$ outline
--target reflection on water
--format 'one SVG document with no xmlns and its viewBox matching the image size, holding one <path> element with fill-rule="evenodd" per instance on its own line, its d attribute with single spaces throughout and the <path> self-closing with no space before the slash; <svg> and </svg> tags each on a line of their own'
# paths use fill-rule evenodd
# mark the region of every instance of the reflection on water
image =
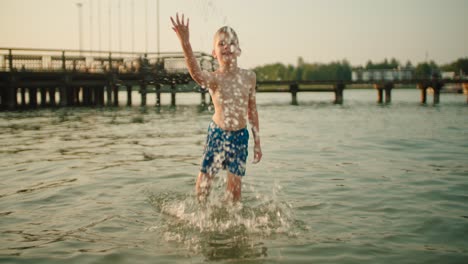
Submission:
<svg viewBox="0 0 468 264">
<path fill-rule="evenodd" d="M 418 91 L 394 90 L 392 105 L 375 104 L 375 91 L 345 91 L 344 105 L 333 105 L 330 94 L 299 94 L 299 106 L 290 106 L 290 96 L 259 94 L 258 98 L 264 159 L 257 165 L 248 164 L 243 183 L 242 204 L 232 205 L 224 202 L 225 173 L 218 175 L 209 202 L 203 207 L 194 198 L 194 184 L 212 112 L 197 106 L 199 97 L 180 98 L 178 107 L 69 108 L 0 113 L 0 263 L 147 263 L 156 261 L 164 263 L 242 262 L 255 263 L 360 263 L 367 262 L 464 263 L 468 256 L 468 242 L 462 234 L 468 233 L 466 162 L 468 139 L 467 109 L 464 96 L 443 95 L 439 106 L 420 106 Z"/>
</svg>

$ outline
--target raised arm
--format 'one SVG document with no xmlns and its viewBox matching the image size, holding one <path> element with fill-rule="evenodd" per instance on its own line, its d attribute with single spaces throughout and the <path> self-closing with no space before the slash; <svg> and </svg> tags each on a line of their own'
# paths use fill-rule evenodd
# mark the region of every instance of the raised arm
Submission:
<svg viewBox="0 0 468 264">
<path fill-rule="evenodd" d="M 254 139 L 254 163 L 259 163 L 262 157 L 262 153 L 260 139 L 259 119 L 256 104 L 256 76 L 254 72 L 248 72 L 251 77 L 251 83 L 249 96 L 248 109 L 248 116 L 249 122 L 252 127 L 252 132 Z"/>
<path fill-rule="evenodd" d="M 185 22 L 183 13 L 181 19 L 179 19 L 179 15 L 176 13 L 176 20 L 172 17 L 170 18 L 173 25 L 173 29 L 176 33 L 181 43 L 184 53 L 186 61 L 187 66 L 190 74 L 195 81 L 203 88 L 210 88 L 212 80 L 212 75 L 208 72 L 202 70 L 193 52 L 189 39 L 189 19 Z"/>
</svg>

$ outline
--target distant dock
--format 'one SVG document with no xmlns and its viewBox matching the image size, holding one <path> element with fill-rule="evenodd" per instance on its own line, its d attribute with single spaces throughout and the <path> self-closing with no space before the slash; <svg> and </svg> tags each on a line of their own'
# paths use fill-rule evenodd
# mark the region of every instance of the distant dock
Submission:
<svg viewBox="0 0 468 264">
<path fill-rule="evenodd" d="M 188 73 L 182 53 L 134 53 L 64 50 L 0 48 L 0 109 L 11 110 L 28 108 L 82 106 L 118 106 L 122 104 L 119 100 L 119 92 L 127 92 L 126 105 L 132 105 L 132 95 L 133 87 L 137 87 L 141 97 L 141 105 L 146 106 L 148 93 L 156 93 L 156 106 L 161 106 L 161 93 L 171 93 L 171 106 L 176 106 L 176 94 L 182 92 L 197 92 L 201 94 L 201 104 L 207 104 L 206 91 L 200 90 L 183 91 L 176 88 L 179 84 L 187 84 L 193 81 Z M 276 80 L 257 82 L 257 92 L 291 93 L 291 104 L 297 104 L 297 95 L 302 92 L 329 92 L 334 94 L 334 103 L 339 104 L 343 103 L 343 92 L 347 86 L 363 84 L 371 85 L 377 90 L 377 103 L 391 103 L 391 92 L 397 84 L 415 85 L 421 92 L 420 102 L 425 104 L 427 100 L 428 89 L 432 91 L 434 104 L 440 103 L 440 92 L 446 83 L 450 83 L 464 86 L 468 104 L 468 80 L 439 79 L 435 77 L 424 79 L 410 79 L 394 76 L 383 75 L 378 78 L 367 78 L 363 80 L 346 81 L 342 80 L 312 81 Z M 216 67 L 216 63 L 212 56 L 197 51 L 196 56 L 202 69 L 213 71 Z M 161 87 L 171 87 L 165 90 Z"/>
</svg>

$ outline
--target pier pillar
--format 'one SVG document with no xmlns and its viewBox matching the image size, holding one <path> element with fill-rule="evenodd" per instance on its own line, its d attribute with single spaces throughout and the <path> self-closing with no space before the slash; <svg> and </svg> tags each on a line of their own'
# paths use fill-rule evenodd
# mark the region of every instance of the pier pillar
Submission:
<svg viewBox="0 0 468 264">
<path fill-rule="evenodd" d="M 104 87 L 102 86 L 96 86 L 94 90 L 95 90 L 95 104 L 98 106 L 104 106 Z"/>
<path fill-rule="evenodd" d="M 42 87 L 38 89 L 40 89 L 41 106 L 46 106 L 47 102 L 46 104 L 47 98 L 47 92 L 46 90 L 47 88 Z"/>
<path fill-rule="evenodd" d="M 37 88 L 35 87 L 33 88 L 29 88 L 29 103 L 31 107 L 37 107 Z"/>
<path fill-rule="evenodd" d="M 69 87 L 68 96 L 68 104 L 69 106 L 73 106 L 76 105 L 77 101 L 77 99 L 76 95 L 77 95 L 76 91 L 78 88 L 79 87 L 71 86 L 73 87 Z"/>
<path fill-rule="evenodd" d="M 336 84 L 335 85 L 335 99 L 334 103 L 337 104 L 342 104 L 343 102 L 343 91 L 345 87 L 345 84 L 341 82 L 340 82 Z"/>
<path fill-rule="evenodd" d="M 418 85 L 417 83 L 417 88 L 420 89 L 421 94 L 420 96 L 420 100 L 421 104 L 426 104 L 427 98 L 427 88 L 428 88 L 425 84 L 421 83 L 419 83 Z"/>
<path fill-rule="evenodd" d="M 5 93 L 6 101 L 5 105 L 10 109 L 14 109 L 17 105 L 17 78 L 15 74 L 12 74 L 10 77 L 10 82 L 6 92 Z M 11 62 L 11 57 L 10 59 L 10 64 Z M 10 52 L 11 54 L 11 49 Z"/>
<path fill-rule="evenodd" d="M 89 87 L 83 87 L 83 105 L 87 106 L 91 105 L 91 88 Z"/>
<path fill-rule="evenodd" d="M 390 103 L 391 101 L 391 93 L 394 86 L 394 84 L 392 83 L 387 83 L 384 85 L 385 95 L 385 103 Z"/>
<path fill-rule="evenodd" d="M 63 85 L 59 88 L 60 92 L 60 105 L 61 107 L 68 106 L 68 99 L 69 99 L 67 86 Z"/>
<path fill-rule="evenodd" d="M 378 90 L 377 91 L 377 103 L 381 104 L 382 102 L 383 104 L 383 90 L 380 85 L 376 84 L 374 84 L 374 89 Z"/>
<path fill-rule="evenodd" d="M 160 84 L 156 84 L 155 86 L 156 92 L 156 105 L 157 107 L 161 106 L 161 86 Z"/>
<path fill-rule="evenodd" d="M 468 105 L 468 83 L 462 83 L 463 91 L 463 92 L 466 96 L 466 101 Z"/>
<path fill-rule="evenodd" d="M 373 85 L 374 87 L 377 91 L 377 103 L 381 104 L 382 102 L 383 104 L 383 85 L 381 84 L 375 84 Z"/>
<path fill-rule="evenodd" d="M 75 106 L 79 106 L 80 105 L 82 101 L 80 101 L 80 91 L 82 88 L 78 86 L 76 87 L 75 87 L 73 92 L 74 97 L 74 101 L 73 101 Z"/>
<path fill-rule="evenodd" d="M 131 106 L 132 104 L 132 87 L 131 85 L 127 85 L 126 87 L 127 91 L 127 106 Z"/>
<path fill-rule="evenodd" d="M 111 106 L 112 104 L 112 89 L 110 84 L 109 82 L 106 86 L 106 104 L 107 106 Z"/>
<path fill-rule="evenodd" d="M 443 82 L 438 80 L 438 78 L 434 77 L 436 78 L 433 78 L 431 86 L 432 86 L 434 93 L 433 98 L 433 102 L 434 104 L 438 104 L 440 101 L 440 92 L 443 87 Z"/>
<path fill-rule="evenodd" d="M 68 74 L 64 74 L 64 76 L 62 80 L 62 84 L 59 88 L 60 94 L 60 104 L 62 107 L 67 106 L 69 106 L 71 102 L 70 99 L 70 94 L 71 86 L 70 88 L 71 76 Z M 66 70 L 65 65 L 64 59 L 65 57 L 64 52 L 62 52 L 62 67 L 64 72 Z"/>
<path fill-rule="evenodd" d="M 14 109 L 17 105 L 17 88 L 13 86 L 11 86 L 8 88 L 7 95 L 7 107 L 10 109 Z"/>
<path fill-rule="evenodd" d="M 176 86 L 177 85 L 173 84 L 171 86 L 171 106 L 174 107 L 176 106 Z"/>
<path fill-rule="evenodd" d="M 22 87 L 21 89 L 20 87 L 21 106 L 24 106 L 22 107 L 26 106 L 26 88 Z"/>
<path fill-rule="evenodd" d="M 433 103 L 435 104 L 439 104 L 440 102 L 440 89 L 434 88 L 433 89 L 434 92 L 433 97 Z"/>
<path fill-rule="evenodd" d="M 206 106 L 206 92 L 203 90 L 201 90 L 201 106 Z"/>
<path fill-rule="evenodd" d="M 51 106 L 56 106 L 56 102 L 55 98 L 56 88 L 54 87 L 50 87 L 48 93 L 49 91 L 49 101 Z"/>
<path fill-rule="evenodd" d="M 114 106 L 118 106 L 119 104 L 119 95 L 118 97 L 119 91 L 119 85 L 118 87 L 115 83 L 111 83 L 111 85 L 113 92 L 113 96 L 114 96 L 113 100 L 113 104 Z"/>
<path fill-rule="evenodd" d="M 377 90 L 377 103 L 381 104 L 382 103 L 384 102 L 384 96 L 385 98 L 385 103 L 390 103 L 391 101 L 391 94 L 393 87 L 394 89 L 394 84 L 392 83 L 384 83 L 386 84 L 381 83 L 377 83 L 373 85 L 375 87 L 373 88 Z"/>
<path fill-rule="evenodd" d="M 289 90 L 291 94 L 292 98 L 291 104 L 294 105 L 298 105 L 297 96 L 298 90 L 299 92 L 299 87 L 297 83 L 295 83 L 290 85 Z"/>
<path fill-rule="evenodd" d="M 143 82 L 140 84 L 141 88 L 140 86 L 141 102 L 141 106 L 146 106 L 147 102 L 147 86 L 145 82 Z"/>
</svg>

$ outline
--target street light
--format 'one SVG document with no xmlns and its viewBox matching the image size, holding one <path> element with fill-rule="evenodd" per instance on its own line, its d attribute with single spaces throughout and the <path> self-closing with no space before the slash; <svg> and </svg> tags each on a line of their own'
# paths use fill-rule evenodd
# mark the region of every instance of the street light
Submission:
<svg viewBox="0 0 468 264">
<path fill-rule="evenodd" d="M 79 34 L 79 50 L 80 56 L 83 46 L 83 40 L 82 35 L 83 31 L 82 26 L 82 8 L 83 4 L 80 2 L 76 3 L 76 5 L 78 8 L 78 16 L 79 22 L 78 20 Z"/>
<path fill-rule="evenodd" d="M 160 15 L 159 0 L 157 0 L 157 31 L 157 51 L 159 57 L 160 49 Z"/>
</svg>

